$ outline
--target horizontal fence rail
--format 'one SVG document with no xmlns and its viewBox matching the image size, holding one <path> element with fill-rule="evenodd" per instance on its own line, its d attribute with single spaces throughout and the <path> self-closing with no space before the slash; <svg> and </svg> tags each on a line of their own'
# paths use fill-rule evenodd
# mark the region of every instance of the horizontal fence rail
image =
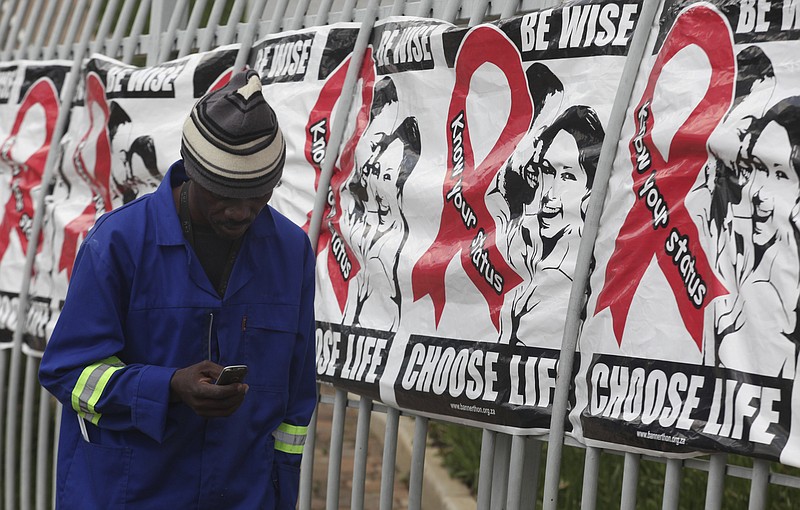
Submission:
<svg viewBox="0 0 800 510">
<path fill-rule="evenodd" d="M 593 259 L 592 252 L 611 172 L 638 74 L 660 3 L 644 1 L 606 129 L 586 218 L 570 302 L 548 435 L 513 434 L 482 427 L 478 482 L 473 494 L 461 495 L 461 506 L 483 510 L 502 508 L 599 508 L 599 494 L 608 489 L 600 482 L 610 476 L 620 508 L 637 508 L 637 498 L 646 490 L 662 490 L 662 509 L 677 509 L 704 497 L 704 509 L 722 509 L 728 487 L 735 483 L 738 501 L 752 509 L 769 508 L 779 490 L 782 498 L 800 498 L 800 476 L 783 465 L 758 458 L 733 459 L 724 453 L 688 458 L 668 458 L 580 444 L 565 433 L 573 359 L 582 325 L 580 318 Z M 441 20 L 464 28 L 561 5 L 558 1 L 511 0 L 503 1 L 475 0 L 364 1 L 346 0 L 104 0 L 0 0 L 0 65 L 25 60 L 41 62 L 62 61 L 69 66 L 59 100 L 69 106 L 77 96 L 81 67 L 88 56 L 98 54 L 137 66 L 150 66 L 238 43 L 235 66 L 244 66 L 254 43 L 269 35 L 344 22 L 358 23 L 358 31 L 337 111 L 349 113 L 374 24 L 395 15 Z M 399 505 L 411 509 L 435 508 L 427 487 L 433 483 L 430 429 L 443 421 L 436 415 L 413 412 L 322 382 L 301 469 L 298 509 L 378 508 L 388 510 Z M 10 313 L 17 314 L 13 337 L 0 341 L 0 437 L 2 506 L 7 510 L 51 509 L 61 408 L 38 384 L 37 371 L 41 353 L 27 344 L 24 337 L 33 299 L 29 288 L 49 194 L 41 192 L 36 198 L 18 301 Z M 578 495 L 566 498 L 564 457 L 575 452 L 581 463 Z M 314 245 L 321 235 L 328 192 L 317 192 L 308 231 Z M 328 190 L 339 154 L 329 150 L 322 161 L 318 190 Z M 346 141 L 347 114 L 334 117 L 328 147 L 341 148 Z M 52 183 L 58 170 L 60 150 L 48 151 L 41 182 Z M 53 127 L 54 150 L 67 132 L 70 108 L 63 107 Z M 705 495 L 683 493 L 687 478 L 705 477 Z M 654 467 L 660 477 L 658 487 L 642 487 L 644 471 Z M 369 484 L 378 458 L 379 487 Z M 319 442 L 321 428 L 330 436 L 327 443 Z M 604 467 L 610 462 L 616 471 L 611 476 Z M 321 455 L 327 456 L 327 466 L 315 461 Z"/>
</svg>

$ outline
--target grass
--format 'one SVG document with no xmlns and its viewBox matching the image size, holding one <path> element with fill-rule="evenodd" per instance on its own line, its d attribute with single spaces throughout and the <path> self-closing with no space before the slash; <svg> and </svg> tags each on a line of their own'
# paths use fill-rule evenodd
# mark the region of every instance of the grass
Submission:
<svg viewBox="0 0 800 510">
<path fill-rule="evenodd" d="M 429 437 L 442 453 L 443 463 L 453 477 L 463 482 L 474 495 L 477 491 L 482 429 L 432 421 L 429 428 Z M 585 452 L 583 448 L 565 446 L 563 450 L 558 507 L 564 509 L 580 509 Z M 601 455 L 595 508 L 619 508 L 624 464 L 624 455 L 604 451 Z M 636 505 L 637 510 L 658 510 L 662 508 L 663 487 L 666 468 L 665 463 L 642 459 L 640 466 Z M 702 510 L 705 506 L 705 497 L 708 474 L 704 471 L 685 467 L 682 471 L 679 507 L 683 510 Z M 725 481 L 722 509 L 748 509 L 751 480 L 727 475 Z M 794 510 L 800 498 L 800 489 L 769 484 L 767 509 L 774 510 Z M 541 508 L 545 472 L 544 461 L 548 444 L 544 443 L 536 508 Z M 771 467 L 772 472 L 800 477 L 800 469 L 773 463 Z M 752 467 L 752 458 L 730 454 L 728 464 L 748 467 Z"/>
</svg>

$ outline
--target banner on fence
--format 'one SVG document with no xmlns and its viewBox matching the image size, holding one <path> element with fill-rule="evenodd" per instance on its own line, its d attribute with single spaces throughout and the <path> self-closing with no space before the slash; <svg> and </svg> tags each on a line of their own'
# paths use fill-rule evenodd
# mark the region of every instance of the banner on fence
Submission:
<svg viewBox="0 0 800 510">
<path fill-rule="evenodd" d="M 61 98 L 70 63 L 65 61 L 23 61 L 11 61 L 0 65 L 0 202 L 3 206 L 0 210 L 0 342 L 10 342 L 17 325 L 19 293 L 24 281 L 26 254 L 32 233 L 37 197 L 48 192 L 41 181 L 51 145 L 58 143 L 53 137 L 61 105 Z M 38 307 L 34 302 L 28 322 L 32 329 L 41 331 L 40 315 L 36 314 Z"/>
<path fill-rule="evenodd" d="M 596 263 L 579 348 L 582 369 L 576 383 L 577 404 L 571 416 L 579 437 L 591 444 L 679 454 L 702 450 L 742 453 L 800 466 L 800 390 L 797 369 L 800 286 L 800 221 L 800 130 L 800 75 L 796 63 L 800 25 L 800 7 L 794 2 L 705 2 L 667 1 L 651 37 L 649 53 L 640 69 L 615 160 L 594 254 Z"/>
<path fill-rule="evenodd" d="M 307 231 L 313 209 L 322 163 L 327 152 L 334 118 L 340 115 L 348 115 L 338 105 L 359 27 L 357 23 L 341 23 L 322 27 L 276 34 L 254 43 L 247 63 L 260 74 L 264 86 L 263 93 L 276 112 L 286 140 L 286 168 L 269 204 Z"/>
<path fill-rule="evenodd" d="M 228 82 L 238 49 L 238 44 L 145 68 L 128 65 L 96 54 L 85 62 L 71 109 L 69 128 L 62 140 L 62 157 L 55 176 L 52 192 L 46 203 L 41 251 L 36 258 L 30 294 L 52 310 L 48 326 L 28 332 L 35 347 L 43 348 L 65 297 L 75 255 L 86 234 L 100 215 L 155 190 L 171 164 L 179 158 L 182 125 L 195 101 L 207 92 Z"/>
<path fill-rule="evenodd" d="M 400 407 L 499 430 L 538 432 L 548 429 L 560 347 L 577 251 L 604 132 L 641 3 L 631 1 L 590 3 L 542 11 L 464 29 L 428 19 L 390 18 L 376 25 L 364 65 L 349 132 L 331 184 L 332 210 L 323 224 L 318 263 L 318 377 Z"/>
</svg>

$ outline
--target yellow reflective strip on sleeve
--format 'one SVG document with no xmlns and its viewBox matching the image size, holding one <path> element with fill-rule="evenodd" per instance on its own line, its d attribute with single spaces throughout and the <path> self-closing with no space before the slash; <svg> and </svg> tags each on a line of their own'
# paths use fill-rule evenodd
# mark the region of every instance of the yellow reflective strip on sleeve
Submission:
<svg viewBox="0 0 800 510">
<path fill-rule="evenodd" d="M 306 436 L 308 429 L 308 427 L 300 426 L 296 426 L 285 423 L 281 423 L 278 428 L 278 430 L 289 434 L 296 435 L 301 435 Z"/>
<path fill-rule="evenodd" d="M 89 366 L 84 369 L 78 379 L 77 383 L 73 389 L 71 399 L 72 407 L 76 412 L 80 413 L 82 412 L 80 404 L 80 397 L 91 374 L 93 370 L 93 366 Z"/>
<path fill-rule="evenodd" d="M 280 441 L 275 441 L 275 450 L 280 451 L 287 453 L 294 454 L 302 454 L 304 449 L 304 445 L 293 445 L 285 443 Z"/>
<path fill-rule="evenodd" d="M 275 440 L 275 450 L 293 454 L 302 454 L 306 440 L 306 436 L 308 427 L 304 426 L 297 426 L 285 423 L 281 423 L 277 429 L 272 433 Z"/>
<path fill-rule="evenodd" d="M 102 394 L 112 374 L 123 367 L 108 367 L 102 374 L 99 379 L 95 388 L 87 402 L 89 411 L 90 413 L 95 414 L 95 406 Z"/>
<path fill-rule="evenodd" d="M 85 420 L 87 420 L 91 423 L 97 426 L 101 416 L 100 414 L 93 414 L 85 413 L 81 411 L 82 412 L 78 412 L 79 417 Z"/>
<path fill-rule="evenodd" d="M 115 372 L 121 369 L 125 366 L 117 357 L 113 356 L 97 362 L 84 368 L 72 392 L 71 401 L 73 409 L 80 414 L 85 415 L 91 415 L 91 421 L 96 424 L 100 417 L 95 411 L 94 407 L 101 396 L 111 376 Z"/>
</svg>

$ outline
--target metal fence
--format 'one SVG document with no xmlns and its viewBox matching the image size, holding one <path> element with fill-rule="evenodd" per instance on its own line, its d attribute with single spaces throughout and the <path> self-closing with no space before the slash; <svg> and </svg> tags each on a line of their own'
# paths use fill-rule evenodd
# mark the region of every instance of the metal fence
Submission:
<svg viewBox="0 0 800 510">
<path fill-rule="evenodd" d="M 243 63 L 254 40 L 272 33 L 345 21 L 361 22 L 355 56 L 363 56 L 374 21 L 393 15 L 430 17 L 468 26 L 560 3 L 546 0 L 418 0 L 412 1 L 282 0 L 0 0 L 0 63 L 21 59 L 40 60 L 69 59 L 73 67 L 62 93 L 62 100 L 69 102 L 75 94 L 80 66 L 85 57 L 96 52 L 129 63 L 149 65 L 231 43 L 241 43 L 236 64 Z M 5 510 L 51 508 L 58 408 L 37 383 L 38 355 L 23 342 L 25 318 L 30 298 L 27 282 L 20 290 L 18 306 L 6 311 L 17 316 L 13 340 L 0 345 L 0 408 L 6 413 L 0 421 L 0 455 L 3 459 L 0 489 Z M 371 419 L 376 412 L 385 417 L 379 508 L 392 509 L 400 418 L 404 414 L 414 420 L 413 450 L 408 468 L 408 509 L 422 508 L 428 420 L 336 389 L 321 394 L 319 406 L 331 406 L 332 415 L 325 508 L 338 509 L 341 487 L 351 485 L 350 508 L 364 508 L 366 471 Z M 549 438 L 532 438 L 483 430 L 477 503 L 478 509 L 558 508 L 559 483 L 565 440 L 563 424 L 567 409 L 568 379 L 559 377 Z M 730 465 L 725 454 L 687 460 L 651 458 L 632 453 L 616 452 L 624 457 L 619 508 L 635 509 L 641 462 L 666 463 L 662 502 L 662 509 L 682 508 L 681 479 L 688 472 L 708 473 L 704 509 L 722 509 L 725 480 L 732 477 L 750 479 L 749 509 L 767 508 L 769 487 L 800 488 L 800 478 L 772 472 L 770 462 L 754 459 L 752 468 Z M 609 124 L 592 193 L 603 197 L 622 121 L 651 23 L 660 2 L 647 0 L 644 5 L 632 43 Z M 580 507 L 596 508 L 601 454 L 615 452 L 586 448 Z M 303 462 L 299 509 L 312 508 L 312 472 L 325 468 L 314 461 L 317 420 L 315 413 Z M 342 480 L 343 438 L 348 407 L 357 409 L 352 480 Z M 579 326 L 575 320 L 567 324 L 559 372 L 570 374 Z M 582 251 L 590 250 L 598 226 L 601 200 L 595 200 L 586 221 Z M 43 218 L 35 216 L 26 259 L 25 275 L 30 275 Z M 43 179 L 46 183 L 52 176 L 59 156 L 56 150 L 49 151 Z M 60 110 L 53 139 L 59 140 L 66 127 L 69 108 Z M 335 158 L 326 157 L 319 189 L 326 189 Z M 319 230 L 321 207 L 316 207 L 309 235 L 315 241 Z M 339 147 L 345 126 L 334 126 L 329 147 Z M 344 91 L 353 89 L 359 65 L 350 65 Z M 540 470 L 544 469 L 543 488 L 538 487 Z M 695 502 L 703 500 L 700 494 L 688 495 Z M 576 277 L 575 286 L 585 286 L 586 281 Z M 39 196 L 38 211 L 42 211 L 44 196 Z M 587 253 L 578 259 L 588 262 Z"/>
</svg>

